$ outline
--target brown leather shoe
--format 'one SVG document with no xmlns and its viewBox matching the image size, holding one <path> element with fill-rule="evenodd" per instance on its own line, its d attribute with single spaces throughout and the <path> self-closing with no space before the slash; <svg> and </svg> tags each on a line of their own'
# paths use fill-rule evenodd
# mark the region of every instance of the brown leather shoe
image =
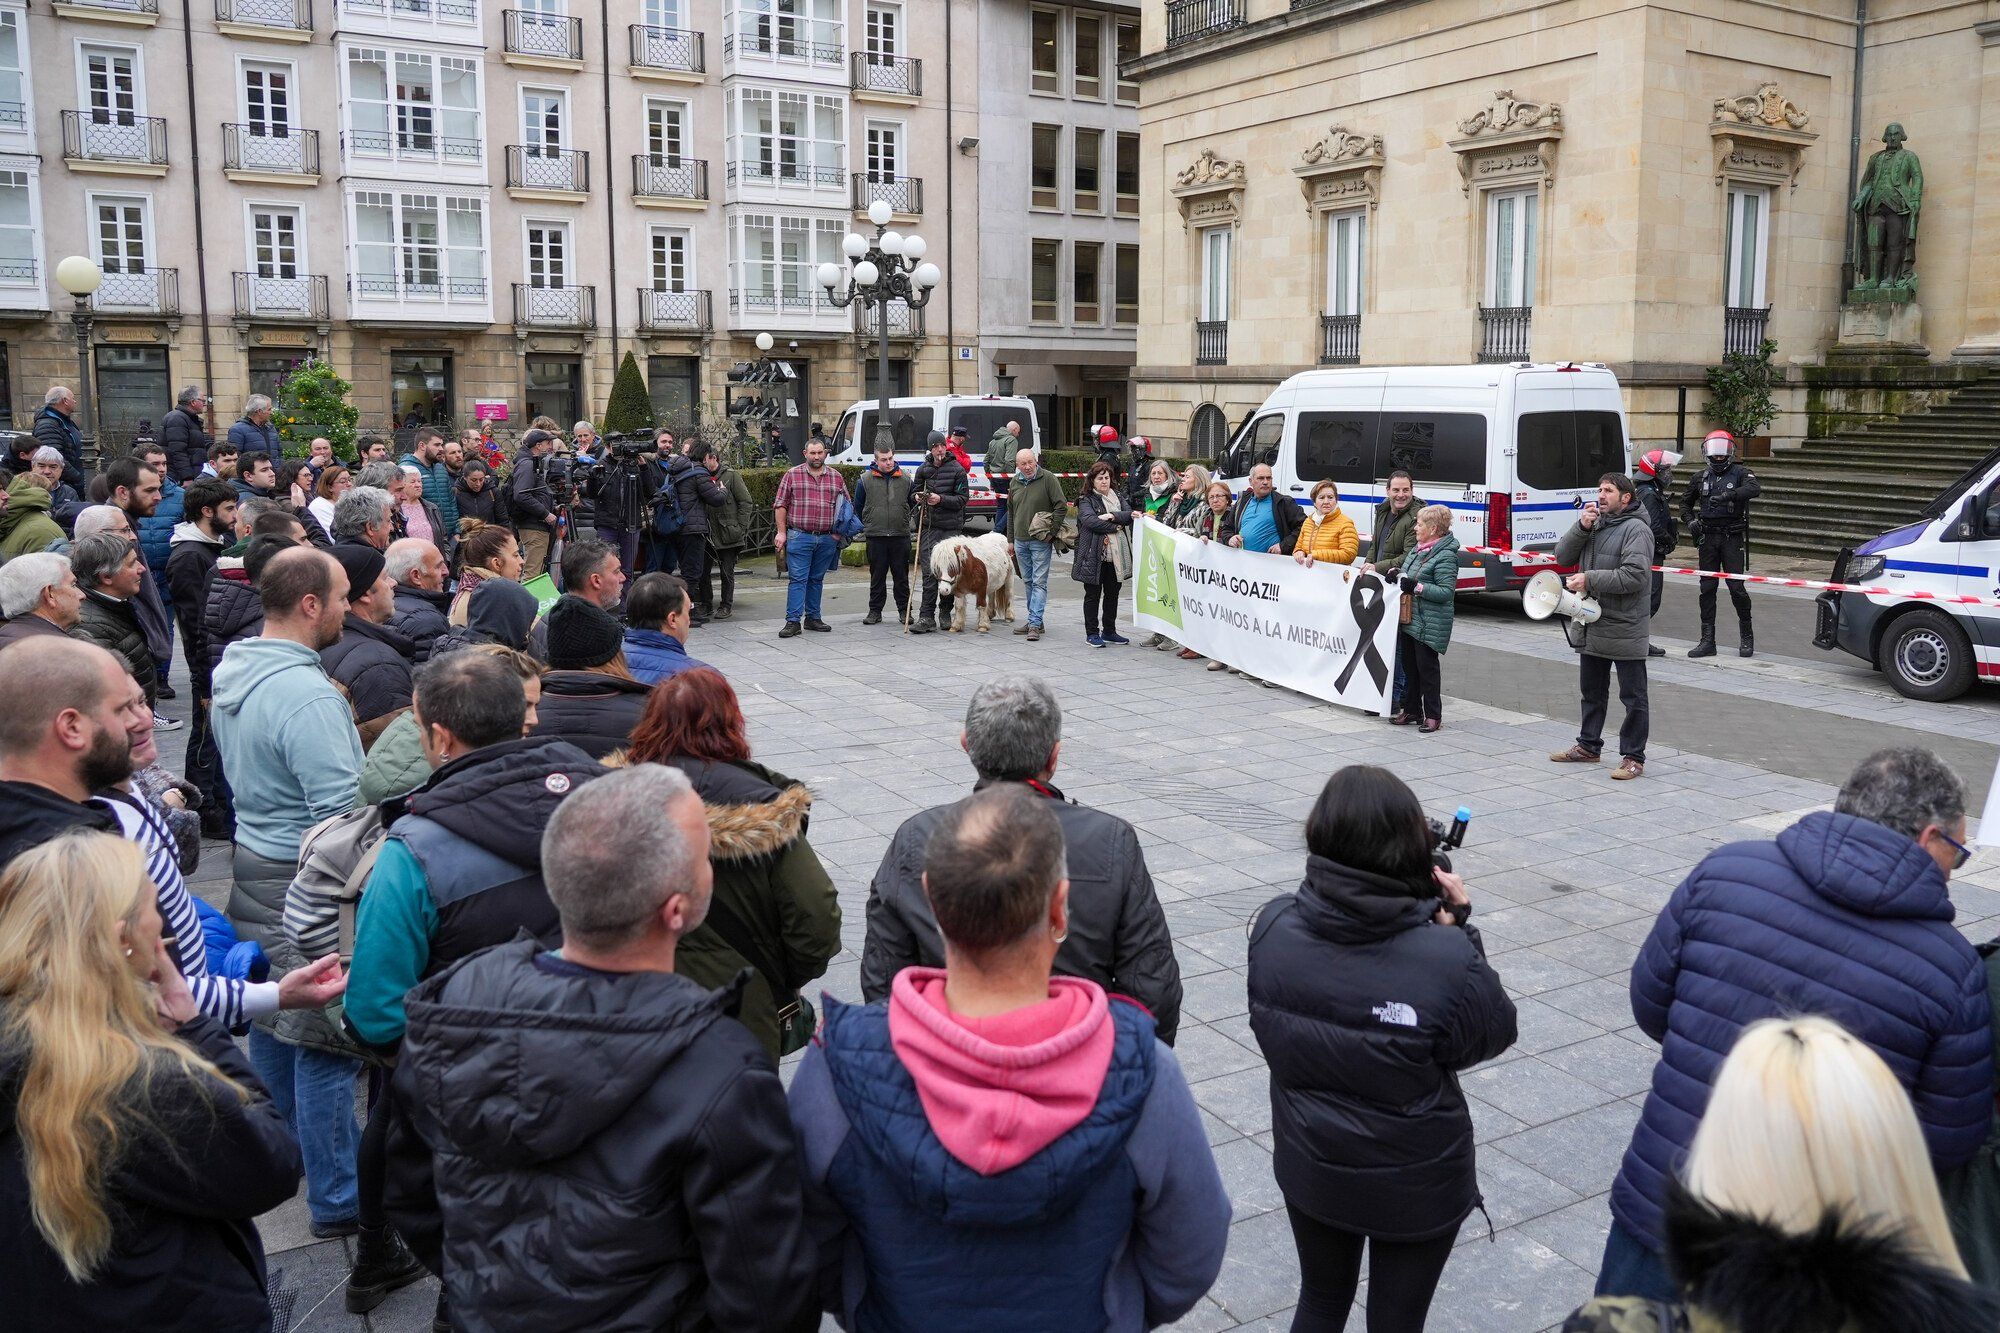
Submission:
<svg viewBox="0 0 2000 1333">
<path fill-rule="evenodd" d="M 1178 655 L 1179 659 L 1189 661 L 1196 661 L 1201 660 L 1202 655 L 1191 648 L 1184 648 L 1179 651 Z"/>
<path fill-rule="evenodd" d="M 1644 765 L 1641 761 L 1627 757 L 1622 760 L 1617 768 L 1609 774 L 1610 778 L 1614 780 L 1633 780 L 1643 775 Z"/>
<path fill-rule="evenodd" d="M 1027 626 L 1026 639 L 1031 642 L 1039 641 L 1043 635 L 1043 630 L 1041 626 Z"/>
<path fill-rule="evenodd" d="M 1552 753 L 1549 757 L 1552 763 L 1565 763 L 1595 764 L 1601 762 L 1601 755 L 1586 750 L 1580 745 L 1573 745 L 1565 751 Z"/>
<path fill-rule="evenodd" d="M 1014 635 L 1021 636 L 1028 635 L 1034 627 L 1024 624 L 1017 627 L 1012 631 Z"/>
</svg>

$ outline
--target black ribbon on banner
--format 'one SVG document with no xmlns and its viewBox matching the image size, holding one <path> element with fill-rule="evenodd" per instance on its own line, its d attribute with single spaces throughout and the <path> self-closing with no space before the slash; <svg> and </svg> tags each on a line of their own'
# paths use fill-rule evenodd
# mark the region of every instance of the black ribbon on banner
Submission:
<svg viewBox="0 0 2000 1333">
<path fill-rule="evenodd" d="M 1345 691 L 1358 666 L 1365 662 L 1378 688 L 1386 691 L 1390 669 L 1373 641 L 1375 633 L 1387 614 L 1387 600 L 1384 582 L 1380 576 L 1371 572 L 1364 572 L 1355 579 L 1350 590 L 1350 607 L 1357 625 L 1359 644 L 1350 654 L 1347 665 L 1337 680 L 1335 688 L 1339 693 Z"/>
</svg>

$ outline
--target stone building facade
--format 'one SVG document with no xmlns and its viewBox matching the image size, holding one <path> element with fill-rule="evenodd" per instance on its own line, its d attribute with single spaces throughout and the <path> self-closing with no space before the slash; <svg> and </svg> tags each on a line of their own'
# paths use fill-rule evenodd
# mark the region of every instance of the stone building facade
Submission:
<svg viewBox="0 0 2000 1333">
<path fill-rule="evenodd" d="M 2000 29 L 1985 4 L 1870 3 L 1856 99 L 1856 10 L 1852 1 L 1695 0 L 1695 4 L 1360 0 L 1174 0 L 1146 7 L 1142 56 L 1123 72 L 1141 86 L 1143 268 L 1136 386 L 1139 430 L 1210 450 L 1285 376 L 1313 365 L 1462 363 L 1480 360 L 1603 361 L 1622 378 L 1635 440 L 1671 442 L 1682 429 L 1700 438 L 1703 369 L 1768 335 L 1786 372 L 1775 439 L 1808 434 L 1807 402 L 1889 378 L 1918 387 L 1958 379 L 1962 366 L 2000 355 Z M 1841 347 L 1857 100 L 1862 164 L 1890 120 L 1903 124 L 1928 182 L 1917 254 L 1922 350 Z"/>
</svg>

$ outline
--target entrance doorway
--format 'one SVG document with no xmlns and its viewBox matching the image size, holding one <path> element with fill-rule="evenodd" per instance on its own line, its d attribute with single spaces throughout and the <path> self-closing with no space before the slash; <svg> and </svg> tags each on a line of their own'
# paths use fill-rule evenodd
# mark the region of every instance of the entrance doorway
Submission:
<svg viewBox="0 0 2000 1333">
<path fill-rule="evenodd" d="M 444 353 L 391 351 L 390 358 L 392 410 L 397 428 L 407 430 L 426 424 L 449 430 L 451 423 L 452 384 L 452 356 Z"/>
<path fill-rule="evenodd" d="M 525 420 L 532 421 L 536 416 L 545 415 L 553 419 L 565 436 L 580 417 L 579 410 L 582 398 L 580 357 L 543 357 L 531 356 L 525 359 Z"/>
</svg>

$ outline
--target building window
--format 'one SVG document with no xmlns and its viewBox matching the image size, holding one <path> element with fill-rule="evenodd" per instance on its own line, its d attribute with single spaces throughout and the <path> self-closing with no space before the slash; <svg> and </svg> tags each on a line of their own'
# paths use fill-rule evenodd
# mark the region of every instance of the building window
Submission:
<svg viewBox="0 0 2000 1333">
<path fill-rule="evenodd" d="M 347 52 L 349 149 L 357 155 L 476 165 L 484 158 L 478 60 L 416 52 L 355 48 Z"/>
<path fill-rule="evenodd" d="M 655 356 L 648 359 L 648 385 L 655 421 L 662 427 L 684 434 L 698 426 L 699 382 L 700 362 L 698 358 L 679 356 Z"/>
<path fill-rule="evenodd" d="M 396 420 L 406 426 L 447 425 L 451 422 L 453 363 L 450 354 L 392 351 L 390 355 L 391 397 Z"/>
<path fill-rule="evenodd" d="M 792 62 L 844 63 L 846 57 L 842 16 L 844 9 L 838 0 L 742 0 L 724 15 L 726 25 L 735 29 L 736 46 L 747 53 Z"/>
<path fill-rule="evenodd" d="M 1121 67 L 1138 59 L 1140 45 L 1140 25 L 1137 19 L 1119 19 L 1116 24 L 1116 38 L 1115 61 Z M 1116 101 L 1123 105 L 1137 105 L 1139 100 L 1139 90 L 1137 82 L 1127 82 L 1118 71 L 1113 71 L 1116 81 Z"/>
<path fill-rule="evenodd" d="M 33 285 L 38 282 L 37 247 L 31 182 L 27 170 L 0 170 L 0 286 Z"/>
<path fill-rule="evenodd" d="M 1365 211 L 1357 209 L 1326 214 L 1326 286 L 1322 314 L 1340 316 L 1359 315 L 1362 311 L 1365 238 Z"/>
<path fill-rule="evenodd" d="M 1060 92 L 1061 19 L 1058 11 L 1034 8 L 1031 12 L 1031 91 L 1055 94 Z"/>
<path fill-rule="evenodd" d="M 1202 260 L 1200 299 L 1198 319 L 1204 322 L 1224 321 L 1229 317 L 1230 268 L 1233 233 L 1229 227 L 1215 227 L 1200 231 Z"/>
<path fill-rule="evenodd" d="M 1058 125 L 1033 125 L 1031 139 L 1031 206 L 1040 209 L 1060 209 L 1060 163 L 1062 130 Z"/>
<path fill-rule="evenodd" d="M 901 174 L 900 146 L 903 126 L 899 123 L 870 121 L 867 127 L 865 144 L 867 177 L 871 182 L 895 181 Z"/>
<path fill-rule="evenodd" d="M 97 422 L 100 432 L 99 444 L 130 442 L 138 421 L 158 418 L 161 404 L 172 399 L 167 352 L 165 347 L 102 345 L 95 348 Z"/>
<path fill-rule="evenodd" d="M 1210 459 L 1219 458 L 1228 438 L 1227 419 L 1220 407 L 1212 403 L 1203 403 L 1196 408 L 1190 419 L 1188 436 L 1189 452 L 1193 457 Z"/>
<path fill-rule="evenodd" d="M 256 277 L 287 283 L 297 281 L 303 269 L 300 219 L 297 208 L 258 205 L 251 208 L 250 262 Z"/>
<path fill-rule="evenodd" d="M 131 125 L 144 108 L 139 98 L 138 52 L 131 48 L 89 45 L 81 48 L 85 106 L 93 123 Z"/>
<path fill-rule="evenodd" d="M 562 288 L 568 286 L 569 233 L 567 224 L 530 222 L 526 228 L 526 274 L 530 288 Z"/>
<path fill-rule="evenodd" d="M 1534 305 L 1537 246 L 1537 219 L 1538 191 L 1533 190 L 1493 192 L 1487 196 L 1486 276 L 1485 305 L 1495 308 L 1526 308 Z"/>
<path fill-rule="evenodd" d="M 1137 216 L 1139 211 L 1139 135 L 1131 133 L 1118 133 L 1116 141 L 1116 166 L 1115 171 L 1116 213 L 1121 216 Z"/>
<path fill-rule="evenodd" d="M 1100 277 L 1102 246 L 1096 243 L 1078 242 L 1074 244 L 1072 279 L 1072 319 L 1079 324 L 1096 324 L 1102 320 Z"/>
<path fill-rule="evenodd" d="M 1074 190 L 1072 207 L 1075 211 L 1094 213 L 1102 211 L 1101 179 L 1102 130 L 1078 128 L 1075 132 L 1075 156 L 1073 172 Z"/>
<path fill-rule="evenodd" d="M 143 274 L 149 264 L 150 200 L 140 196 L 93 196 L 91 211 L 94 223 L 93 240 L 98 264 L 108 274 Z M 100 290 L 98 305 L 106 304 L 105 294 Z"/>
<path fill-rule="evenodd" d="M 693 272 L 691 232 L 680 229 L 656 228 L 650 234 L 650 267 L 652 291 L 680 293 L 689 291 Z"/>
<path fill-rule="evenodd" d="M 243 118 L 249 133 L 255 136 L 281 138 L 288 137 L 295 122 L 292 103 L 293 69 L 289 64 L 247 62 L 242 65 Z"/>
<path fill-rule="evenodd" d="M 572 356 L 530 356 L 525 359 L 525 390 L 524 415 L 531 420 L 537 416 L 548 415 L 565 428 L 578 419 L 582 395 L 580 358 Z"/>
<path fill-rule="evenodd" d="M 728 106 L 729 118 L 727 149 L 730 171 L 750 181 L 806 188 L 840 188 L 845 186 L 844 104 L 842 98 L 753 88 L 738 88 Z"/>
<path fill-rule="evenodd" d="M 648 97 L 645 106 L 647 151 L 652 165 L 664 168 L 679 168 L 687 151 L 689 119 L 687 103 Z"/>
<path fill-rule="evenodd" d="M 1052 323 L 1058 320 L 1060 284 L 1061 242 L 1056 240 L 1033 240 L 1031 244 L 1031 321 Z"/>
<path fill-rule="evenodd" d="M 562 90 L 523 88 L 521 92 L 523 143 L 530 157 L 558 157 L 565 146 L 566 95 Z"/>
<path fill-rule="evenodd" d="M 1129 244 L 1118 244 L 1115 249 L 1114 299 L 1114 322 L 1123 325 L 1136 325 L 1138 321 L 1139 291 L 1139 246 Z"/>
<path fill-rule="evenodd" d="M 356 191 L 353 196 L 351 233 L 354 238 L 351 280 L 356 297 L 366 300 L 423 300 L 485 304 L 488 297 L 483 199 L 412 192 Z"/>
<path fill-rule="evenodd" d="M 1072 94 L 1078 98 L 1096 100 L 1102 98 L 1103 20 L 1098 14 L 1077 13 L 1074 20 L 1073 71 Z"/>
<path fill-rule="evenodd" d="M 867 55 L 885 63 L 899 54 L 903 15 L 902 7 L 898 5 L 870 4 L 866 9 L 864 38 Z"/>
<path fill-rule="evenodd" d="M 26 101 L 26 82 L 22 57 L 22 10 L 0 10 L 0 132 L 26 132 L 28 128 Z"/>
<path fill-rule="evenodd" d="M 841 244 L 846 228 L 840 221 L 768 214 L 750 213 L 740 215 L 729 232 L 732 303 L 754 314 L 784 313 L 812 314 L 825 312 L 826 303 L 815 282 L 815 270 L 820 263 L 844 263 Z"/>
<path fill-rule="evenodd" d="M 247 362 L 249 389 L 252 394 L 261 394 L 277 399 L 283 379 L 297 368 L 306 357 L 306 352 L 260 351 L 253 350 L 248 353 Z"/>
<path fill-rule="evenodd" d="M 1767 306 L 1766 291 L 1767 261 L 1771 192 L 1766 188 L 1732 183 L 1728 191 L 1725 241 L 1726 267 L 1725 306 L 1742 309 L 1763 309 Z"/>
</svg>

